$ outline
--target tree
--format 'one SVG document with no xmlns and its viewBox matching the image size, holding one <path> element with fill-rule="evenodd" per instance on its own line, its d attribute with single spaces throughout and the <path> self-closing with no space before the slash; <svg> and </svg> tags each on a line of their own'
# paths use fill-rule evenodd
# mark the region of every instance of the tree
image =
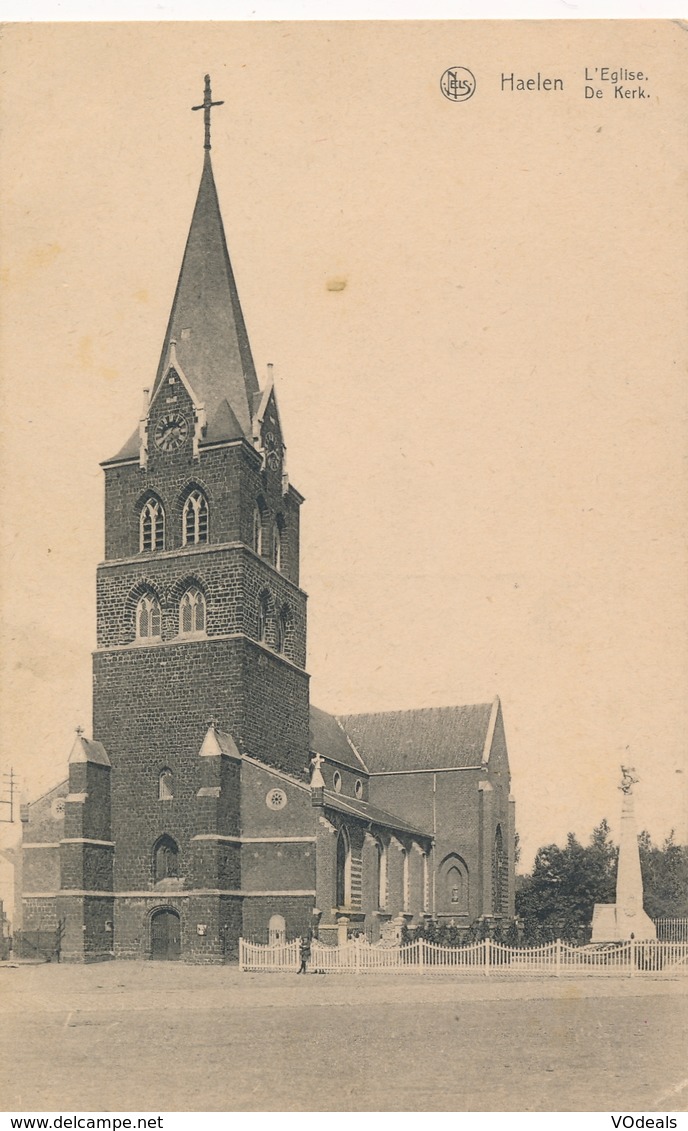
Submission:
<svg viewBox="0 0 688 1131">
<path fill-rule="evenodd" d="M 608 823 L 604 820 L 593 831 L 588 846 L 583 846 L 573 833 L 569 833 L 564 849 L 553 843 L 539 849 L 536 855 L 532 873 L 525 878 L 517 895 L 517 913 L 524 921 L 525 940 L 532 943 L 550 941 L 557 937 L 580 942 L 589 930 L 595 903 L 614 902 L 617 851 L 610 840 Z"/>
<path fill-rule="evenodd" d="M 688 917 L 688 847 L 676 844 L 673 829 L 660 847 L 654 844 L 648 832 L 644 830 L 638 837 L 644 892 L 644 904 L 646 912 L 651 918 L 676 917 Z"/>
<path fill-rule="evenodd" d="M 517 913 L 524 923 L 525 940 L 529 943 L 550 941 L 558 937 L 572 941 L 586 941 L 589 935 L 594 905 L 598 903 L 613 903 L 615 899 L 617 849 L 611 841 L 608 822 L 604 819 L 593 831 L 588 844 L 582 846 L 573 833 L 569 833 L 564 849 L 552 843 L 538 850 L 531 874 L 523 878 L 516 896 Z M 676 844 L 673 831 L 661 846 L 655 845 L 646 830 L 638 838 L 644 893 L 644 909 L 651 918 L 688 916 L 688 847 Z"/>
</svg>

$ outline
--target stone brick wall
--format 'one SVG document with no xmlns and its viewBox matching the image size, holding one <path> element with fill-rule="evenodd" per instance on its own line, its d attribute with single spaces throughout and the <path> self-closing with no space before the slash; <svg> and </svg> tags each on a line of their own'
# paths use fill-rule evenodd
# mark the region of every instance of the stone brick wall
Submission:
<svg viewBox="0 0 688 1131">
<path fill-rule="evenodd" d="M 23 912 L 24 916 L 23 929 L 27 931 L 35 931 L 56 930 L 58 922 L 58 917 L 55 897 L 43 898 L 36 898 L 28 895 L 23 898 Z"/>
<path fill-rule="evenodd" d="M 58 844 L 52 847 L 24 849 L 23 891 L 27 893 L 47 893 L 57 891 L 60 886 L 60 849 Z"/>
<path fill-rule="evenodd" d="M 242 861 L 241 873 L 243 889 L 247 891 L 315 891 L 315 844 L 307 842 L 291 843 L 285 841 L 272 843 L 246 843 L 242 845 L 241 855 Z"/>
<path fill-rule="evenodd" d="M 498 723 L 495 732 L 496 753 L 488 769 L 383 776 L 370 778 L 371 802 L 401 816 L 421 829 L 436 830 L 436 839 L 431 863 L 435 871 L 436 913 L 453 916 L 460 922 L 469 922 L 483 914 L 492 914 L 492 851 L 497 824 L 501 825 L 505 848 L 509 850 L 509 784 L 505 742 Z M 451 854 L 456 854 L 465 863 L 468 875 L 468 907 L 454 912 L 441 904 L 440 889 L 443 864 Z M 489 797 L 481 795 L 479 784 L 484 781 L 490 785 Z M 513 867 L 510 868 L 510 904 L 513 908 Z"/>
<path fill-rule="evenodd" d="M 87 897 L 60 894 L 56 900 L 56 911 L 65 928 L 61 943 L 62 961 L 90 962 L 110 959 L 113 952 L 113 932 L 111 928 L 114 914 L 114 901 L 112 897 Z"/>
<path fill-rule="evenodd" d="M 70 791 L 65 801 L 64 837 L 68 839 L 73 838 L 85 838 L 108 841 L 112 839 L 110 799 L 110 767 L 87 762 L 77 763 L 71 762 L 69 768 L 69 781 Z"/>
<path fill-rule="evenodd" d="M 313 924 L 313 912 L 314 902 L 313 897 L 302 897 L 287 896 L 283 897 L 260 898 L 256 897 L 245 898 L 243 902 L 243 937 L 255 942 L 268 943 L 268 926 L 270 918 L 273 914 L 280 914 L 285 918 L 287 940 L 303 936 Z"/>
<path fill-rule="evenodd" d="M 260 456 L 242 440 L 228 446 L 201 452 L 200 459 L 195 459 L 188 444 L 178 452 L 161 454 L 151 450 L 147 469 L 143 469 L 136 462 L 105 468 L 105 560 L 132 558 L 140 553 L 139 513 L 147 497 L 152 494 L 162 502 L 165 514 L 165 550 L 182 549 L 182 507 L 191 490 L 199 487 L 207 497 L 209 512 L 209 544 L 242 543 L 252 547 L 254 510 L 260 499 L 264 509 L 263 554 L 268 561 L 272 554 L 272 528 L 278 517 L 282 519 L 282 573 L 298 586 L 299 572 L 299 495 L 291 488 L 283 496 L 280 475 L 270 471 L 262 472 Z M 155 554 L 141 554 L 141 560 L 147 560 Z"/>
<path fill-rule="evenodd" d="M 61 888 L 71 890 L 84 890 L 98 892 L 113 891 L 113 848 L 99 845 L 70 843 L 62 843 L 60 850 L 60 864 Z"/>
<path fill-rule="evenodd" d="M 199 752 L 211 714 L 221 729 L 229 732 L 240 746 L 267 763 L 273 763 L 299 774 L 308 760 L 307 675 L 243 639 L 208 639 L 157 649 L 125 649 L 95 654 L 94 737 L 104 743 L 113 766 L 112 785 L 113 832 L 117 845 L 115 880 L 117 890 L 146 890 L 152 882 L 152 852 L 155 841 L 165 832 L 179 844 L 179 876 L 188 877 L 191 865 L 189 846 L 196 829 L 195 796 L 202 783 Z M 170 801 L 158 800 L 159 773 L 166 767 L 172 771 L 174 799 Z M 230 817 L 222 833 L 234 832 Z"/>
<path fill-rule="evenodd" d="M 180 638 L 179 605 L 186 588 L 194 586 L 201 590 L 206 600 L 206 631 L 208 636 L 243 633 L 258 640 L 258 610 L 261 596 L 267 593 L 270 610 L 268 646 L 277 651 L 276 616 L 285 608 L 290 616 L 284 656 L 298 666 L 304 668 L 306 653 L 306 595 L 247 547 L 235 544 L 228 546 L 203 546 L 186 548 L 180 551 L 141 555 L 140 560 L 101 564 L 97 577 L 97 624 L 99 649 L 116 646 L 159 647 L 157 642 L 136 642 L 136 604 L 144 592 L 150 591 L 159 599 L 162 613 L 162 641 L 174 641 Z"/>
<path fill-rule="evenodd" d="M 60 886 L 60 842 L 64 835 L 64 809 L 55 802 L 63 802 L 68 792 L 68 782 L 64 781 L 31 804 L 22 806 L 22 820 L 21 883 L 18 887 L 22 894 L 22 922 L 14 925 L 23 925 L 27 930 L 39 928 L 45 916 L 49 915 L 49 926 L 56 924 L 54 909 L 48 900 L 32 900 L 23 894 L 56 892 Z"/>
<path fill-rule="evenodd" d="M 315 835 L 317 819 L 316 812 L 311 803 L 311 794 L 305 780 L 298 784 L 246 760 L 241 767 L 242 782 L 241 803 L 241 827 L 243 834 L 255 837 L 287 837 Z M 271 808 L 267 803 L 268 796 L 277 788 L 285 794 L 286 804 L 280 809 Z"/>
<path fill-rule="evenodd" d="M 22 807 L 22 828 L 23 840 L 29 842 L 58 841 L 62 838 L 63 832 L 64 815 L 59 806 L 52 804 L 65 798 L 69 789 L 67 778 L 40 797 L 28 804 Z"/>
<path fill-rule="evenodd" d="M 369 800 L 369 784 L 368 777 L 363 769 L 353 770 L 339 763 L 326 761 L 321 767 L 321 771 L 327 789 L 338 792 L 342 795 L 365 801 Z M 340 787 L 337 791 L 335 784 L 335 775 L 339 775 Z M 357 783 L 360 783 L 360 790 L 357 794 L 356 789 Z"/>
</svg>

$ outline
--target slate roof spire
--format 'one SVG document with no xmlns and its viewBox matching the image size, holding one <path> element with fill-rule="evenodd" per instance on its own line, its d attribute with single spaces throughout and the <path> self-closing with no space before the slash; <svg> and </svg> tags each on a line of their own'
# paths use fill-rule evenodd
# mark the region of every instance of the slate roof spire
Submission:
<svg viewBox="0 0 688 1131">
<path fill-rule="evenodd" d="M 205 132 L 203 168 L 198 193 L 152 395 L 152 400 L 168 367 L 172 342 L 176 342 L 177 357 L 198 402 L 204 404 L 209 428 L 215 439 L 220 439 L 218 424 L 226 432 L 226 422 L 234 417 L 246 439 L 251 441 L 254 398 L 260 392 L 241 306 L 227 247 L 210 157 L 210 109 L 223 103 L 212 100 L 209 76 L 206 76 L 204 102 L 193 110 L 203 109 Z"/>
</svg>

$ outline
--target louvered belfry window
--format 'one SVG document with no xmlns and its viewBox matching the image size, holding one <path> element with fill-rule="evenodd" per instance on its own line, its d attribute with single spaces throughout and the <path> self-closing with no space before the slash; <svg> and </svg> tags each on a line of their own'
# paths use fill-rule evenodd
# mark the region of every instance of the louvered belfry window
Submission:
<svg viewBox="0 0 688 1131">
<path fill-rule="evenodd" d="M 138 601 L 136 613 L 136 635 L 138 639 L 158 638 L 161 636 L 162 620 L 160 603 L 155 595 L 149 593 L 142 596 Z"/>
<path fill-rule="evenodd" d="M 183 545 L 205 544 L 208 540 L 208 505 L 204 494 L 199 490 L 194 490 L 188 497 L 184 505 L 182 522 L 183 528 Z"/>
<path fill-rule="evenodd" d="M 199 589 L 192 587 L 185 592 L 180 603 L 180 613 L 179 630 L 181 635 L 188 635 L 205 631 L 206 625 L 206 609 L 205 598 Z"/>
<path fill-rule="evenodd" d="M 164 550 L 164 530 L 165 524 L 163 507 L 157 499 L 152 498 L 147 500 L 141 511 L 140 518 L 140 548 L 142 552 L 147 551 Z"/>
</svg>

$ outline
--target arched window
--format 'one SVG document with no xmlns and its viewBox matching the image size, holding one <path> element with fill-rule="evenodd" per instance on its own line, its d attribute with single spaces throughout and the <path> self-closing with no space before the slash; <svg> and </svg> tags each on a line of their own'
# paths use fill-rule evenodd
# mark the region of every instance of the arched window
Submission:
<svg viewBox="0 0 688 1131">
<path fill-rule="evenodd" d="M 173 785 L 173 775 L 172 770 L 168 768 L 164 768 L 160 773 L 158 787 L 158 799 L 162 801 L 171 800 L 174 798 Z"/>
<path fill-rule="evenodd" d="M 409 854 L 405 847 L 402 851 L 402 908 L 405 913 L 409 910 Z"/>
<path fill-rule="evenodd" d="M 376 887 L 377 889 L 377 908 L 383 910 L 386 906 L 387 896 L 387 853 L 386 848 L 382 842 L 378 840 L 375 845 L 376 849 L 377 879 Z"/>
<path fill-rule="evenodd" d="M 493 913 L 498 914 L 506 913 L 508 909 L 508 863 L 506 853 L 504 849 L 501 825 L 498 824 L 496 829 L 493 850 L 492 873 L 493 885 Z"/>
<path fill-rule="evenodd" d="M 291 614 L 289 608 L 285 605 L 280 611 L 276 626 L 277 632 L 276 639 L 277 651 L 282 654 L 286 654 L 288 649 L 291 625 Z"/>
<path fill-rule="evenodd" d="M 156 883 L 166 879 L 177 878 L 179 874 L 178 867 L 178 858 L 179 852 L 177 843 L 168 835 L 164 835 L 155 843 L 153 855 L 154 877 Z"/>
<path fill-rule="evenodd" d="M 280 571 L 282 567 L 282 530 L 278 519 L 273 525 L 272 552 L 272 561 L 275 568 Z"/>
<path fill-rule="evenodd" d="M 437 894 L 439 910 L 445 913 L 460 914 L 467 913 L 469 909 L 469 876 L 467 867 L 464 860 L 457 853 L 452 853 L 442 861 L 439 870 L 438 890 Z"/>
<path fill-rule="evenodd" d="M 269 640 L 270 604 L 268 593 L 263 593 L 259 599 L 258 610 L 258 621 L 257 625 L 258 633 L 258 638 L 261 643 L 267 644 Z"/>
<path fill-rule="evenodd" d="M 341 907 L 349 907 L 351 903 L 351 846 L 347 830 L 343 827 L 339 832 L 336 849 L 336 906 Z"/>
<path fill-rule="evenodd" d="M 429 904 L 429 860 L 427 851 L 423 851 L 422 856 L 422 908 L 423 912 L 427 912 Z"/>
<path fill-rule="evenodd" d="M 154 594 L 146 593 L 139 599 L 136 609 L 136 636 L 138 640 L 155 639 L 161 638 L 162 619 L 160 603 Z"/>
<path fill-rule="evenodd" d="M 208 504 L 205 496 L 201 491 L 196 489 L 189 495 L 184 504 L 182 515 L 182 540 L 184 545 L 205 544 L 208 540 Z"/>
<path fill-rule="evenodd" d="M 260 506 L 256 505 L 253 515 L 252 548 L 257 555 L 262 555 L 263 549 L 263 517 Z"/>
<path fill-rule="evenodd" d="M 459 867 L 455 865 L 449 868 L 446 873 L 446 903 L 449 909 L 459 912 L 465 910 L 466 903 L 465 888 L 465 877 Z"/>
<path fill-rule="evenodd" d="M 199 589 L 194 587 L 187 590 L 181 599 L 179 613 L 179 635 L 188 635 L 205 632 L 206 624 L 206 609 L 205 598 Z"/>
<path fill-rule="evenodd" d="M 161 502 L 154 498 L 149 498 L 144 504 L 140 513 L 140 551 L 164 550 L 165 524 L 164 511 Z"/>
<path fill-rule="evenodd" d="M 283 618 L 281 612 L 277 619 L 276 626 L 276 648 L 279 653 L 283 654 L 285 650 L 285 635 Z"/>
<path fill-rule="evenodd" d="M 268 942 L 272 945 L 282 944 L 286 942 L 286 922 L 284 917 L 279 914 L 275 914 L 270 917 L 268 928 Z"/>
</svg>

